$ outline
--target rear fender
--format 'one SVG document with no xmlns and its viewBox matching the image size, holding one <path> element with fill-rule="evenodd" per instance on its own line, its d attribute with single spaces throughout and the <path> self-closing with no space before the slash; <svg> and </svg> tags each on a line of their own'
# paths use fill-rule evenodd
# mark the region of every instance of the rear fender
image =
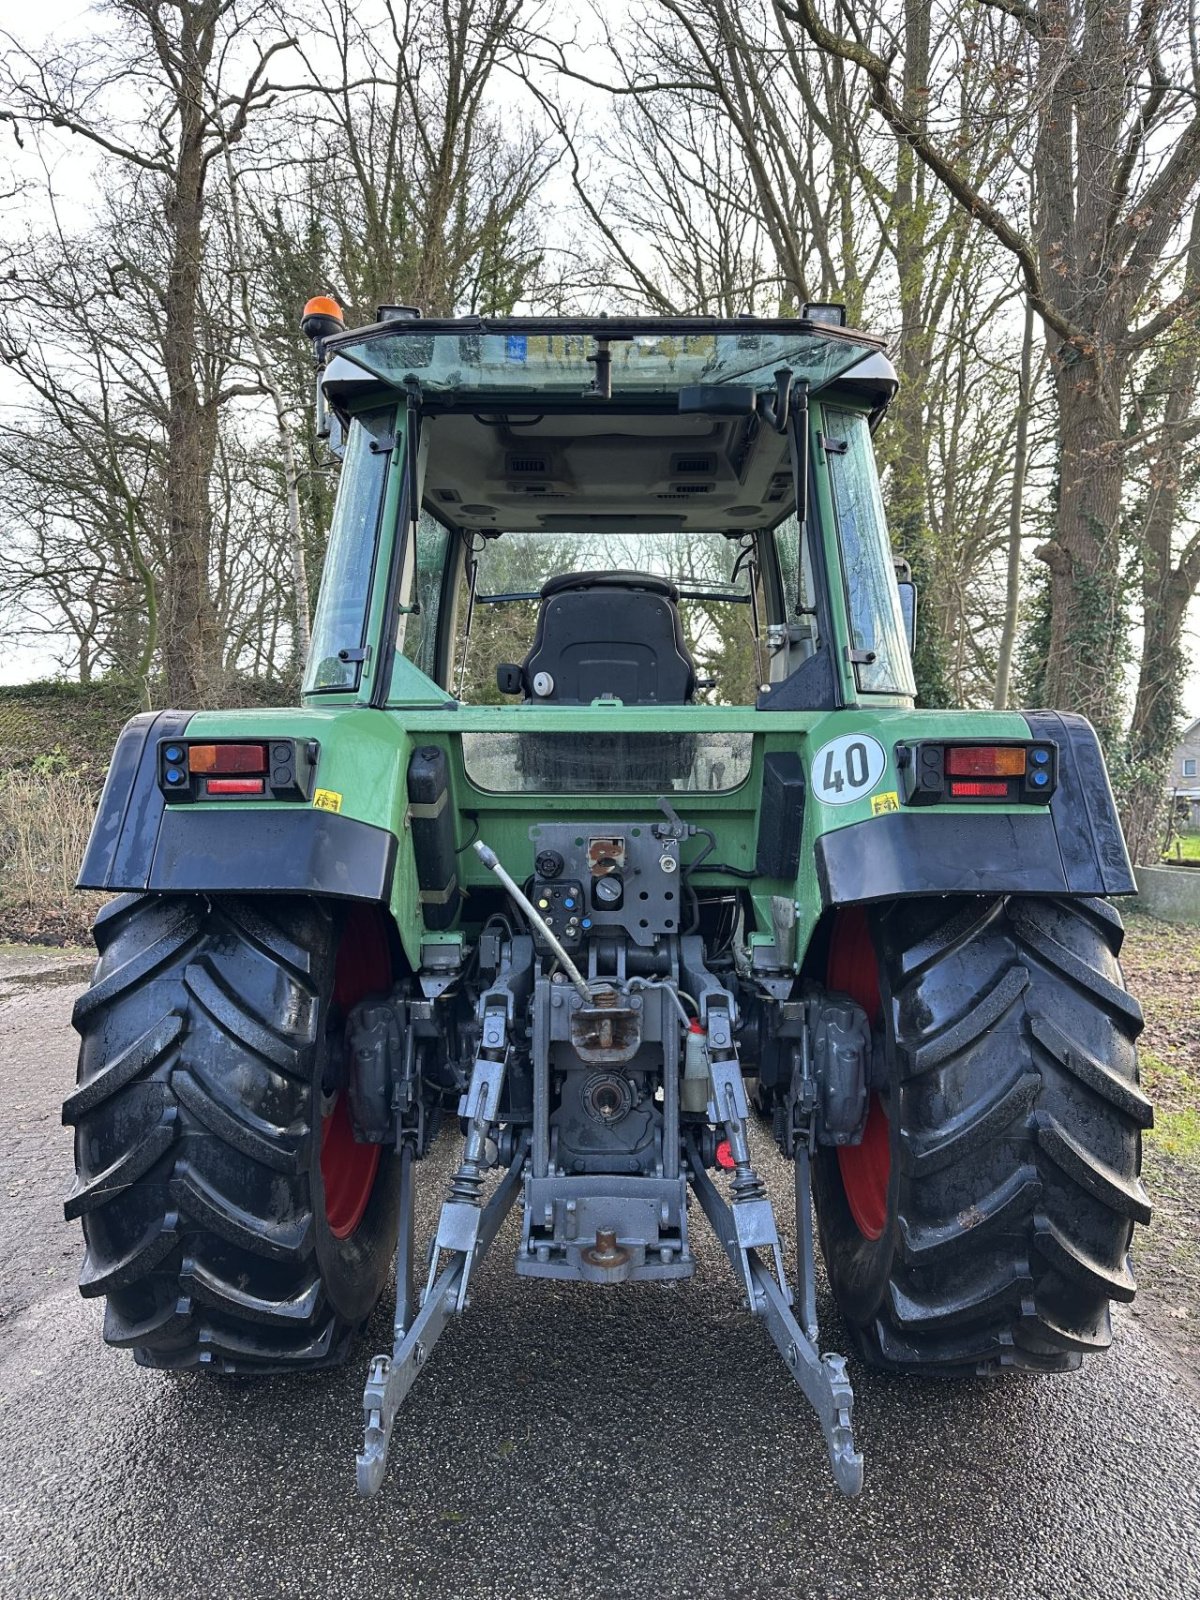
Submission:
<svg viewBox="0 0 1200 1600">
<path fill-rule="evenodd" d="M 823 908 L 919 895 L 1047 895 L 1114 896 L 1137 892 L 1098 738 L 1086 718 L 1065 712 L 1023 712 L 1032 738 L 1057 743 L 1060 753 L 1058 786 L 1047 807 L 1012 813 L 942 807 L 898 810 L 819 835 L 813 848 Z"/>
<path fill-rule="evenodd" d="M 195 712 L 165 711 L 134 716 L 119 736 L 78 880 L 78 888 L 115 893 L 125 891 L 301 894 L 388 903 L 396 864 L 396 839 L 390 830 L 317 807 L 231 806 L 228 810 L 166 805 L 158 782 L 157 753 L 161 739 L 183 737 Z"/>
</svg>

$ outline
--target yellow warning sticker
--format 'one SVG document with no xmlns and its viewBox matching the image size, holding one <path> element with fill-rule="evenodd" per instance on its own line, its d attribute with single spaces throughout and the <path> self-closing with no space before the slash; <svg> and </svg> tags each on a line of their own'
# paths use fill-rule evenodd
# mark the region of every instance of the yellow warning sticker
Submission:
<svg viewBox="0 0 1200 1600">
<path fill-rule="evenodd" d="M 898 793 L 894 791 L 875 794 L 871 798 L 872 815 L 876 816 L 899 811 Z"/>
<path fill-rule="evenodd" d="M 343 797 L 341 793 L 325 789 L 319 788 L 315 791 L 313 802 L 314 808 L 338 813 L 342 810 Z"/>
</svg>

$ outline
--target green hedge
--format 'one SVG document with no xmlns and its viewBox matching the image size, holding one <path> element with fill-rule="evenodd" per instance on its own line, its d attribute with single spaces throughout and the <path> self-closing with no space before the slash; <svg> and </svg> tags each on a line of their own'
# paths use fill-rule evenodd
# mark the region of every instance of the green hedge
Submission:
<svg viewBox="0 0 1200 1600">
<path fill-rule="evenodd" d="M 0 773 L 11 771 L 74 772 L 100 787 L 118 735 L 125 722 L 144 707 L 140 684 L 112 676 L 87 685 L 51 680 L 16 686 L 0 686 Z M 221 699 L 227 707 L 295 704 L 295 685 L 251 679 L 233 679 Z M 156 695 L 153 704 L 164 706 L 167 700 Z"/>
</svg>

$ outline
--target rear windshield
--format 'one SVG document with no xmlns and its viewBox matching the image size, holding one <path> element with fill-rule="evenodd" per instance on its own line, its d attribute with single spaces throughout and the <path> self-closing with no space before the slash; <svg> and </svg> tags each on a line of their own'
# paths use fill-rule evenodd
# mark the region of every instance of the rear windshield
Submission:
<svg viewBox="0 0 1200 1600">
<path fill-rule="evenodd" d="M 474 604 L 470 596 L 470 567 L 464 574 L 459 599 L 453 687 L 458 698 L 471 703 L 506 703 L 495 678 L 499 663 L 520 663 L 531 648 L 537 627 L 541 588 L 546 579 L 570 572 L 633 571 L 668 578 L 677 584 L 683 637 L 698 672 L 697 702 L 711 704 L 752 704 L 760 680 L 751 597 L 753 537 L 744 531 L 732 537 L 696 528 L 643 533 L 557 532 L 506 533 L 496 539 L 476 540 L 471 549 L 477 569 Z"/>
<path fill-rule="evenodd" d="M 571 331 L 540 331 L 535 323 L 526 330 L 511 324 L 506 331 L 439 331 L 402 321 L 329 340 L 328 348 L 397 386 L 414 379 L 427 397 L 452 394 L 511 395 L 525 391 L 576 399 L 590 390 L 596 378 L 596 340 L 601 335 L 610 340 L 612 397 L 664 396 L 690 384 L 773 384 L 775 371 L 784 365 L 815 388 L 844 372 L 881 346 L 875 338 L 833 330 L 817 331 L 795 321 L 731 331 L 667 329 L 623 334 L 594 324 Z"/>
<path fill-rule="evenodd" d="M 824 414 L 830 436 L 828 461 L 845 582 L 857 684 L 860 692 L 914 695 L 915 689 L 903 615 L 867 417 L 827 406 Z"/>
<path fill-rule="evenodd" d="M 352 420 L 343 462 L 314 622 L 304 691 L 354 690 L 358 687 L 371 584 L 390 453 L 371 448 L 388 436 L 396 414 L 391 408 Z"/>
</svg>

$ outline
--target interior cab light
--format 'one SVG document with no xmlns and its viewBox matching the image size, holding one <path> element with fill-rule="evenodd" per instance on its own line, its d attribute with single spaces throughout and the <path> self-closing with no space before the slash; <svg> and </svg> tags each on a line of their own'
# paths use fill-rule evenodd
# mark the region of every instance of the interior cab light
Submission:
<svg viewBox="0 0 1200 1600">
<path fill-rule="evenodd" d="M 1007 746 L 953 746 L 946 749 L 945 772 L 949 777 L 1016 777 L 1026 774 L 1027 754 L 1025 747 Z"/>
<path fill-rule="evenodd" d="M 192 774 L 265 774 L 267 770 L 267 750 L 264 744 L 245 744 L 224 743 L 220 744 L 194 744 L 189 747 L 189 768 Z"/>
<path fill-rule="evenodd" d="M 206 785 L 207 796 L 262 795 L 265 791 L 265 782 L 263 778 L 209 778 Z"/>
<path fill-rule="evenodd" d="M 996 798 L 1003 799 L 1008 796 L 1008 786 L 1006 782 L 966 781 L 951 781 L 949 786 L 951 798 Z"/>
</svg>

